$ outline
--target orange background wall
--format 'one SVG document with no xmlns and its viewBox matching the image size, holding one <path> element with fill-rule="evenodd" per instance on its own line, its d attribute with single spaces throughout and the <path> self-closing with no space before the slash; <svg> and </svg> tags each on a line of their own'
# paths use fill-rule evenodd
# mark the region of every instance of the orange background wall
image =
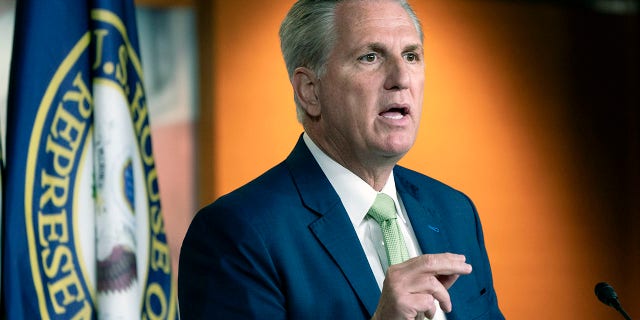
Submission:
<svg viewBox="0 0 640 320">
<path fill-rule="evenodd" d="M 508 319 L 591 319 L 616 318 L 614 311 L 598 302 L 592 290 L 596 282 L 607 281 L 614 285 L 631 316 L 640 317 L 640 266 L 639 169 L 638 76 L 637 17 L 606 15 L 575 7 L 507 1 L 428 0 L 411 2 L 421 18 L 426 34 L 426 85 L 422 128 L 416 145 L 401 163 L 445 182 L 467 193 L 475 202 L 481 215 L 501 308 Z M 198 166 L 199 206 L 242 185 L 285 158 L 303 129 L 296 121 L 291 90 L 279 49 L 278 26 L 293 1 L 201 1 L 194 1 L 198 16 L 200 56 L 201 107 L 198 134 Z M 183 234 L 173 236 L 179 242 Z"/>
</svg>

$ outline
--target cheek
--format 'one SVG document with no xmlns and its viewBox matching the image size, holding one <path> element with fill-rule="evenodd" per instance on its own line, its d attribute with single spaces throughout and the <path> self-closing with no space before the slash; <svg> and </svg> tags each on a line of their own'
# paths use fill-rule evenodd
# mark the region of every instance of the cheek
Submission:
<svg viewBox="0 0 640 320">
<path fill-rule="evenodd" d="M 420 99 L 423 97 L 425 82 L 424 75 L 422 74 L 415 77 L 415 81 L 413 83 L 413 87 L 412 89 L 415 94 L 415 97 Z"/>
<path fill-rule="evenodd" d="M 334 113 L 334 115 L 343 119 L 348 118 L 354 122 L 362 122 L 364 118 L 369 118 L 365 115 L 373 113 L 376 110 L 379 97 L 379 92 L 377 88 L 382 87 L 377 82 L 375 78 L 351 72 L 337 72 L 328 75 L 327 79 L 323 82 L 327 85 L 323 86 L 325 106 L 333 109 L 327 112 Z"/>
<path fill-rule="evenodd" d="M 348 118 L 352 126 L 360 127 L 365 126 L 373 120 L 377 114 L 377 96 L 370 90 L 368 91 L 363 88 L 350 88 L 347 90 L 343 90 L 344 100 L 344 104 L 342 110 L 340 110 L 338 116 Z"/>
<path fill-rule="evenodd" d="M 343 93 L 348 94 L 352 103 L 355 104 L 362 113 L 376 109 L 377 109 L 377 103 L 381 96 L 381 92 L 377 89 L 380 88 L 374 81 L 364 82 L 352 83 L 348 88 L 344 88 Z"/>
<path fill-rule="evenodd" d="M 349 112 L 358 111 L 363 112 L 366 104 L 371 100 L 373 96 L 370 88 L 371 84 L 365 85 L 367 84 L 356 83 L 352 81 L 337 81 L 333 87 L 332 93 L 331 91 L 332 101 L 338 103 L 338 108 L 345 112 Z"/>
</svg>

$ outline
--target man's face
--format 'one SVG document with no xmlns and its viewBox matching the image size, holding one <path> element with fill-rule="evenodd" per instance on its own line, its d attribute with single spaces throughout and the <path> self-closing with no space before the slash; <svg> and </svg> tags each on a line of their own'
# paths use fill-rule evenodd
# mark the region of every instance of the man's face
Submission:
<svg viewBox="0 0 640 320">
<path fill-rule="evenodd" d="M 424 76 L 424 54 L 420 36 L 409 16 L 399 4 L 392 1 L 381 0 L 377 1 L 348 1 L 338 4 L 336 12 L 336 25 L 337 39 L 334 47 L 328 58 L 325 72 L 320 79 L 318 94 L 321 109 L 319 138 L 325 143 L 321 143 L 327 151 L 348 167 L 359 166 L 366 168 L 382 163 L 395 163 L 410 149 L 416 138 L 422 107 Z"/>
</svg>

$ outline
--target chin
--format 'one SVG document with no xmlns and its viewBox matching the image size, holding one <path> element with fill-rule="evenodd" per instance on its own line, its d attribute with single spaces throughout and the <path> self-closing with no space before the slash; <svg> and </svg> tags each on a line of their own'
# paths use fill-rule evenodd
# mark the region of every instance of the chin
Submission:
<svg viewBox="0 0 640 320">
<path fill-rule="evenodd" d="M 386 146 L 386 147 L 382 149 L 382 153 L 384 154 L 385 158 L 393 160 L 398 161 L 410 150 L 411 146 L 412 145 L 406 146 L 402 146 L 397 145 L 393 146 Z"/>
<path fill-rule="evenodd" d="M 387 145 L 383 147 L 391 154 L 395 154 L 402 155 L 406 154 L 412 147 L 415 141 L 414 137 L 401 136 L 403 137 L 391 137 L 387 141 Z"/>
</svg>

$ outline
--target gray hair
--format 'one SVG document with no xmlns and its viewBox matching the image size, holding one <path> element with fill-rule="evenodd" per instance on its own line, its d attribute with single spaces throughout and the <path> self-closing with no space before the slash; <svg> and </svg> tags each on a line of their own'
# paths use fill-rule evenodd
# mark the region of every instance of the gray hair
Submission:
<svg viewBox="0 0 640 320">
<path fill-rule="evenodd" d="M 305 67 L 310 69 L 319 77 L 323 75 L 328 57 L 334 46 L 337 37 L 335 27 L 335 11 L 337 4 L 346 0 L 298 0 L 289 11 L 282 23 L 279 32 L 282 52 L 290 80 L 292 79 L 295 69 L 299 67 Z M 420 22 L 415 13 L 406 0 L 397 0 L 405 10 L 413 21 L 422 41 L 423 33 Z M 302 123 L 306 113 L 301 107 L 297 97 L 294 92 L 298 120 Z"/>
</svg>

